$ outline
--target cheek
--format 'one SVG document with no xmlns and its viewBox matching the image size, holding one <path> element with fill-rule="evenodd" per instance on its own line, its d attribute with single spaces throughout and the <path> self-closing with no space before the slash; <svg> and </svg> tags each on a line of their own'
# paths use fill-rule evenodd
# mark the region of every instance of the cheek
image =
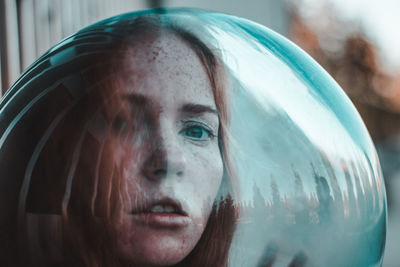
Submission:
<svg viewBox="0 0 400 267">
<path fill-rule="evenodd" d="M 219 149 L 210 153 L 195 153 L 193 158 L 187 165 L 188 179 L 192 181 L 191 192 L 188 196 L 188 201 L 192 206 L 193 210 L 203 223 L 207 220 L 221 185 L 223 173 L 223 163 L 220 154 Z"/>
<path fill-rule="evenodd" d="M 143 149 L 133 149 L 129 152 L 125 149 L 120 158 L 120 172 L 122 178 L 121 181 L 121 193 L 122 200 L 123 210 L 130 212 L 134 208 L 133 205 L 140 205 L 139 201 L 140 202 L 144 197 L 147 191 L 149 190 L 143 182 L 145 182 L 141 178 L 141 173 L 143 162 L 145 157 Z"/>
</svg>

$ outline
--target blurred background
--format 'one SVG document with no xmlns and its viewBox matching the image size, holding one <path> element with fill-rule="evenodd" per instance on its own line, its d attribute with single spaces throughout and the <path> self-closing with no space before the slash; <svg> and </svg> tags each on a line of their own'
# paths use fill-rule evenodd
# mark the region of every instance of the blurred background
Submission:
<svg viewBox="0 0 400 267">
<path fill-rule="evenodd" d="M 400 34 L 397 28 L 400 23 L 400 1 L 396 0 L 256 0 L 249 1 L 237 0 L 60 0 L 0 0 L 0 68 L 1 94 L 5 93 L 12 84 L 29 65 L 49 48 L 79 29 L 99 20 L 125 12 L 155 7 L 193 7 L 219 11 L 253 20 L 275 30 L 293 41 L 305 50 L 313 57 L 331 74 L 347 93 L 361 114 L 375 143 L 381 163 L 388 193 L 389 222 L 384 267 L 399 267 L 400 257 L 400 173 Z"/>
</svg>

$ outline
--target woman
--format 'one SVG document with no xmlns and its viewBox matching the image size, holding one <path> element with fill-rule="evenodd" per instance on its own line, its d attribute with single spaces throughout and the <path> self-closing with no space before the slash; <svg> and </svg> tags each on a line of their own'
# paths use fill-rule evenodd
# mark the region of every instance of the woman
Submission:
<svg viewBox="0 0 400 267">
<path fill-rule="evenodd" d="M 17 247 L 19 254 L 28 252 L 29 257 L 19 258 L 20 264 L 71 266 L 226 266 L 237 213 L 232 201 L 233 181 L 227 148 L 227 132 L 228 114 L 224 68 L 215 53 L 195 35 L 159 15 L 124 20 L 112 26 L 112 31 L 107 33 L 108 43 L 104 53 L 80 71 L 85 92 L 64 105 L 56 101 L 49 102 L 45 109 L 48 122 L 37 134 L 41 136 L 30 159 L 18 197 Z"/>
</svg>

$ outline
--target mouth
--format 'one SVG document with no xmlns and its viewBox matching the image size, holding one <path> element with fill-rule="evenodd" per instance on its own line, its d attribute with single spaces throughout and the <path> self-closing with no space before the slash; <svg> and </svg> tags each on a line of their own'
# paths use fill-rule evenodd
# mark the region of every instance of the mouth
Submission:
<svg viewBox="0 0 400 267">
<path fill-rule="evenodd" d="M 186 215 L 183 210 L 179 207 L 175 205 L 167 204 L 157 204 L 153 206 L 152 206 L 150 210 L 146 211 L 149 213 L 153 213 L 172 214 L 186 216 Z"/>
<path fill-rule="evenodd" d="M 131 214 L 135 220 L 145 225 L 160 228 L 170 228 L 183 227 L 188 225 L 190 221 L 188 214 L 182 207 L 180 202 L 171 198 L 163 198 L 158 200 L 152 201 L 141 209 L 135 209 Z"/>
</svg>

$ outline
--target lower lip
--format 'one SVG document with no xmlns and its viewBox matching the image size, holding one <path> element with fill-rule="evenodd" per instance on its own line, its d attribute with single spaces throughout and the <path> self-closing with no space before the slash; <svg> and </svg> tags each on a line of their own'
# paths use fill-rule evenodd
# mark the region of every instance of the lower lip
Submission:
<svg viewBox="0 0 400 267">
<path fill-rule="evenodd" d="M 187 216 L 178 214 L 164 213 L 140 213 L 136 214 L 132 214 L 133 218 L 141 223 L 145 224 L 149 226 L 161 228 L 179 228 L 187 226 L 190 222 L 190 218 Z"/>
</svg>

